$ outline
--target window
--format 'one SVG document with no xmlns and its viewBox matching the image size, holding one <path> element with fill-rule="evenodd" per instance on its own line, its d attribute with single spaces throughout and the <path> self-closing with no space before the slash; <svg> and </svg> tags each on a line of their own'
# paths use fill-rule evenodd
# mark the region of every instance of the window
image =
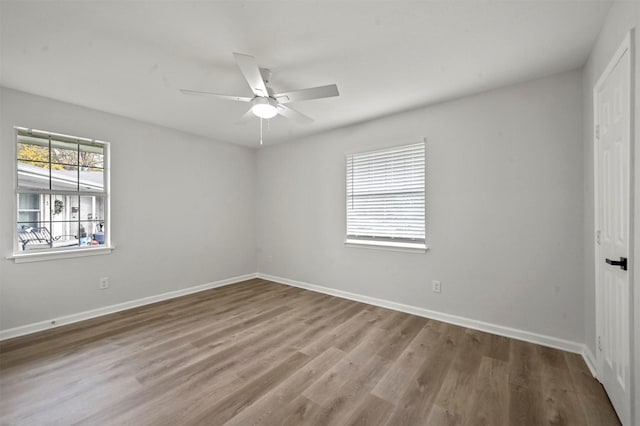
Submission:
<svg viewBox="0 0 640 426">
<path fill-rule="evenodd" d="M 347 155 L 346 162 L 347 174 L 347 218 L 346 243 L 405 248 L 425 249 L 425 142 L 418 143 L 381 150 Z"/>
<path fill-rule="evenodd" d="M 107 185 L 108 143 L 57 134 L 19 128 L 17 132 L 16 157 L 16 207 L 16 235 L 14 251 L 18 253 L 33 253 L 86 248 L 106 247 L 108 240 L 108 195 Z"/>
</svg>

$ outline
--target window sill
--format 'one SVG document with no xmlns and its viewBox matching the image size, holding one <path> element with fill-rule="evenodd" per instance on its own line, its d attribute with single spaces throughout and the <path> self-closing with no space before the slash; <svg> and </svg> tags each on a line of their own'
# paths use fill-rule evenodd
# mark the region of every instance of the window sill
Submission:
<svg viewBox="0 0 640 426">
<path fill-rule="evenodd" d="M 346 239 L 345 242 L 345 246 L 350 247 L 354 247 L 378 250 L 397 251 L 402 252 L 425 253 L 429 248 L 426 244 L 414 243 L 393 242 L 379 241 L 366 241 L 362 240 Z"/>
<path fill-rule="evenodd" d="M 61 250 L 33 253 L 16 253 L 6 258 L 12 260 L 16 263 L 23 263 L 41 261 L 46 261 L 59 259 L 72 258 L 110 254 L 114 250 L 115 246 L 110 246 L 108 247 L 87 248 L 81 249 Z"/>
</svg>

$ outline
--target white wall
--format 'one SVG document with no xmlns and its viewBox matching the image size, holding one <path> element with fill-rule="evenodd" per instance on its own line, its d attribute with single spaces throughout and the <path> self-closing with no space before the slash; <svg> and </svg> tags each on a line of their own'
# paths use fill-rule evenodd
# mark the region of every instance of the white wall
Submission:
<svg viewBox="0 0 640 426">
<path fill-rule="evenodd" d="M 577 70 L 338 130 L 288 144 L 266 147 L 258 152 L 258 272 L 443 312 L 578 342 L 583 342 L 583 167 L 581 71 Z M 345 153 L 419 141 L 427 137 L 427 240 L 432 249 L 423 254 L 345 247 Z M 434 294 L 429 290 L 433 279 L 442 280 L 442 294 Z"/>
<path fill-rule="evenodd" d="M 635 43 L 637 47 L 640 27 L 640 1 L 616 1 L 612 6 L 584 70 L 583 88 L 584 96 L 584 184 L 585 218 L 584 222 L 585 312 L 585 342 L 592 352 L 596 354 L 596 334 L 594 258 L 594 177 L 593 132 L 594 121 L 593 112 L 593 87 L 627 34 L 632 28 L 636 28 Z M 635 97 L 635 121 L 636 125 L 635 146 L 635 233 L 634 237 L 635 253 L 632 258 L 633 264 L 631 268 L 635 275 L 633 284 L 635 295 L 635 336 L 640 336 L 640 254 L 640 183 L 640 132 L 638 128 L 638 115 L 640 111 L 640 56 L 636 47 L 634 51 L 636 56 L 635 67 L 635 82 L 636 86 Z M 635 338 L 635 388 L 640 391 L 640 338 Z M 635 393 L 636 422 L 640 425 L 640 392 Z"/>
<path fill-rule="evenodd" d="M 254 223 L 255 151 L 210 140 L 117 116 L 11 90 L 0 87 L 0 199 L 6 200 L 0 204 L 0 329 L 6 329 L 232 277 L 255 272 L 255 236 Z M 13 158 L 15 138 L 13 125 L 111 141 L 112 240 L 117 249 L 110 255 L 17 264 L 5 258 L 12 253 L 14 216 L 11 200 L 14 196 L 13 181 L 15 167 Z M 110 278 L 110 290 L 98 290 L 98 278 L 105 276 Z"/>
</svg>

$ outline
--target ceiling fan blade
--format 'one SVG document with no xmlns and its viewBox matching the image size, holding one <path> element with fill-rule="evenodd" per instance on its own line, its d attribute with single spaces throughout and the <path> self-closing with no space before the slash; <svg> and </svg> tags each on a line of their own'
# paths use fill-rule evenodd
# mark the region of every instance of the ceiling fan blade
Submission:
<svg viewBox="0 0 640 426">
<path fill-rule="evenodd" d="M 313 119 L 301 113 L 300 112 L 289 107 L 281 104 L 279 104 L 277 108 L 279 114 L 287 118 L 306 124 L 310 123 L 314 121 Z"/>
<path fill-rule="evenodd" d="M 254 57 L 238 53 L 233 53 L 236 61 L 242 73 L 249 85 L 253 93 L 257 96 L 268 97 L 269 95 L 266 85 L 263 79 L 258 65 Z"/>
<path fill-rule="evenodd" d="M 253 98 L 247 97 L 233 96 L 201 91 L 190 90 L 184 89 L 179 89 L 182 94 L 197 96 L 208 96 L 217 98 L 221 99 L 237 101 L 246 102 L 250 102 Z"/>
<path fill-rule="evenodd" d="M 256 117 L 251 108 L 235 123 L 240 125 L 242 124 L 246 124 L 249 121 Z"/>
<path fill-rule="evenodd" d="M 284 103 L 308 100 L 338 96 L 340 95 L 336 84 L 328 85 L 311 88 L 297 90 L 275 94 L 274 96 L 280 103 Z"/>
</svg>

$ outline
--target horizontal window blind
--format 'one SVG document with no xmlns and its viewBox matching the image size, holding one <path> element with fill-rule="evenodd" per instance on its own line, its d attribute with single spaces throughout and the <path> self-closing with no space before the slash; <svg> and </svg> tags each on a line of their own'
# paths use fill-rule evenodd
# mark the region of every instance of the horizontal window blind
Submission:
<svg viewBox="0 0 640 426">
<path fill-rule="evenodd" d="M 425 243 L 425 142 L 375 151 L 347 155 L 347 240 L 387 241 L 421 243 Z"/>
</svg>

